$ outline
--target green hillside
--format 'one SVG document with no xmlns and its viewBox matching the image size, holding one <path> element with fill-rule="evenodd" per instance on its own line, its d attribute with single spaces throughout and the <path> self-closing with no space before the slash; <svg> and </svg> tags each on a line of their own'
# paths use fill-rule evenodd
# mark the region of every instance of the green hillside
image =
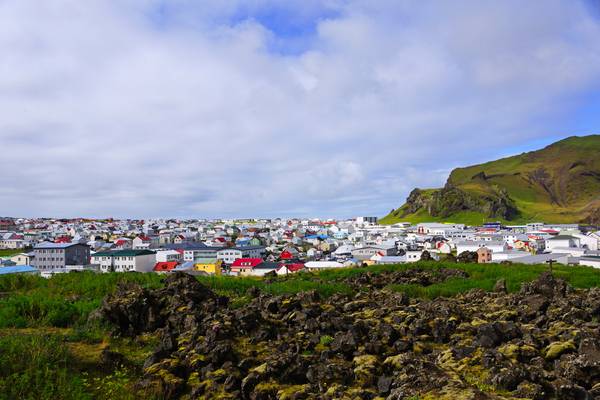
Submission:
<svg viewBox="0 0 600 400">
<path fill-rule="evenodd" d="M 406 203 L 382 219 L 382 223 L 438 221 L 477 224 L 490 220 L 517 223 L 532 221 L 540 221 L 556 223 L 600 223 L 600 134 L 582 137 L 570 137 L 550 145 L 543 149 L 464 168 L 458 168 L 452 171 L 443 189 L 414 190 L 409 196 Z"/>
</svg>

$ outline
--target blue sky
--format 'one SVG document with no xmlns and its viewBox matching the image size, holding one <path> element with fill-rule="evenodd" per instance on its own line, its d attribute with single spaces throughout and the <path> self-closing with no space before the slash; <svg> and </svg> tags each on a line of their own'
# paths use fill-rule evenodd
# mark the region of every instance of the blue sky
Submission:
<svg viewBox="0 0 600 400">
<path fill-rule="evenodd" d="M 600 133 L 600 29 L 598 1 L 552 0 L 541 2 L 474 0 L 438 1 L 396 0 L 171 0 L 80 1 L 72 0 L 6 0 L 0 4 L 0 90 L 0 147 L 12 149 L 0 158 L 0 214 L 20 216 L 207 217 L 288 216 L 349 217 L 359 215 L 382 215 L 401 204 L 412 188 L 441 186 L 452 168 L 536 149 L 567 136 Z"/>
</svg>

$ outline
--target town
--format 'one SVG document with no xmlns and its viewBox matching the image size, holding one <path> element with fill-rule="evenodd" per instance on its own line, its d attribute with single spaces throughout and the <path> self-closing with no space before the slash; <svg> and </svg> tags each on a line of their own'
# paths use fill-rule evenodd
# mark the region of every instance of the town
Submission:
<svg viewBox="0 0 600 400">
<path fill-rule="evenodd" d="M 600 268 L 600 232 L 597 227 L 563 224 L 530 223 L 525 225 L 504 225 L 499 222 L 489 222 L 479 226 L 445 223 L 398 223 L 391 225 L 379 225 L 377 217 L 360 217 L 346 220 L 294 219 L 218 220 L 121 220 L 0 218 L 0 274 L 31 273 L 47 277 L 57 274 L 81 271 L 116 272 L 170 273 L 179 271 L 194 275 L 264 276 L 343 267 L 357 267 L 376 264 L 399 264 L 430 260 L 438 260 L 487 263 L 541 264 L 551 262 L 567 265 L 579 265 Z"/>
</svg>

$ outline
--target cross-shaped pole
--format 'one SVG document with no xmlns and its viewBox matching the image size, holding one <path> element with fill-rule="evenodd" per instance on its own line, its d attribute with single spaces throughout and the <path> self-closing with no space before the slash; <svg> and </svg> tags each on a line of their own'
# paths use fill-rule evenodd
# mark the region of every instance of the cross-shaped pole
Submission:
<svg viewBox="0 0 600 400">
<path fill-rule="evenodd" d="M 552 259 L 550 259 L 545 262 L 549 264 L 549 268 L 551 275 L 553 272 L 553 263 L 556 261 Z"/>
</svg>

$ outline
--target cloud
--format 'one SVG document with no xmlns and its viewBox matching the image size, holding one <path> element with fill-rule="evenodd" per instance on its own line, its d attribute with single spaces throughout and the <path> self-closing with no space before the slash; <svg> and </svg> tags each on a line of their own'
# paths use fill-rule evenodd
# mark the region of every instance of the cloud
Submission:
<svg viewBox="0 0 600 400">
<path fill-rule="evenodd" d="M 600 23 L 587 2 L 550 0 L 543 3 L 476 1 L 443 2 L 340 0 L 322 1 L 143 1 L 7 0 L 0 3 L 0 147 L 0 202 L 3 214 L 22 215 L 147 217 L 164 216 L 203 217 L 315 215 L 336 217 L 384 213 L 400 205 L 413 186 L 439 186 L 453 167 L 489 160 L 520 144 L 579 133 L 571 131 L 578 108 L 600 85 Z"/>
</svg>

